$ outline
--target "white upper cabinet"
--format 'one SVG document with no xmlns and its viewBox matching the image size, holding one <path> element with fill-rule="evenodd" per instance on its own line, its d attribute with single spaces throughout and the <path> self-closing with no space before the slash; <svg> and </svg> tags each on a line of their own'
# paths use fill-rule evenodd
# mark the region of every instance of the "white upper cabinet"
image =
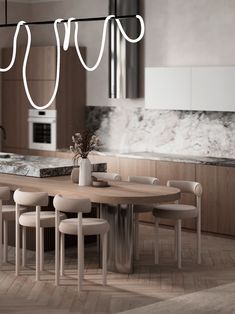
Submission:
<svg viewBox="0 0 235 314">
<path fill-rule="evenodd" d="M 146 108 L 164 109 L 179 110 L 188 110 L 191 102 L 191 69 L 184 67 L 158 67 L 156 68 L 146 68 L 145 73 L 145 100 Z"/>
<path fill-rule="evenodd" d="M 145 103 L 147 108 L 178 110 L 219 111 L 231 111 L 235 112 L 235 67 L 231 66 L 210 67 L 206 66 L 204 67 L 168 67 L 146 68 L 145 75 Z"/>
<path fill-rule="evenodd" d="M 235 111 L 235 67 L 192 67 L 192 110 L 219 111 Z"/>
</svg>

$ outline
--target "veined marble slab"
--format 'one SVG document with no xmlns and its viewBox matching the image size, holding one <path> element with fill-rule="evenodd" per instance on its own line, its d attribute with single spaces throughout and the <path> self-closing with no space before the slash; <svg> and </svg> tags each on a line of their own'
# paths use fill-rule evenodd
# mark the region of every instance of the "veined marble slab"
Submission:
<svg viewBox="0 0 235 314">
<path fill-rule="evenodd" d="M 171 154 L 189 156 L 196 156 L 235 159 L 235 112 L 219 112 L 169 111 L 153 110 L 131 106 L 127 102 L 125 106 L 113 107 L 88 107 L 89 112 L 87 121 L 90 129 L 95 130 L 102 142 L 105 150 L 130 153 L 139 152 L 150 152 L 164 154 Z"/>
<path fill-rule="evenodd" d="M 19 175 L 23 176 L 40 177 L 46 177 L 61 176 L 70 175 L 73 167 L 73 161 L 68 159 L 50 157 L 34 156 L 19 155 L 15 154 L 10 154 L 0 153 L 0 173 Z M 107 163 L 96 163 L 92 165 L 93 171 L 107 171 Z"/>
<path fill-rule="evenodd" d="M 231 158 L 208 157 L 200 156 L 181 155 L 179 154 L 166 154 L 150 152 L 136 152 L 124 153 L 108 151 L 106 152 L 95 152 L 91 153 L 94 154 L 102 156 L 112 156 L 130 158 L 139 159 L 152 160 L 167 161 L 178 162 L 208 165 L 222 166 L 229 167 L 235 167 L 235 159 Z"/>
</svg>

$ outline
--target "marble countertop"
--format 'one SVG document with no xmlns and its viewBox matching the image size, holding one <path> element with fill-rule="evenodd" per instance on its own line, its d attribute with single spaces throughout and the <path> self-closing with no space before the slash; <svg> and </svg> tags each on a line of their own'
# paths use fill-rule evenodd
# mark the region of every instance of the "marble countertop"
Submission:
<svg viewBox="0 0 235 314">
<path fill-rule="evenodd" d="M 196 164 L 213 165 L 218 166 L 235 167 L 235 157 L 234 159 L 226 158 L 210 157 L 196 156 L 192 156 L 173 154 L 166 154 L 150 152 L 133 152 L 129 153 L 111 152 L 92 152 L 95 154 L 103 156 L 111 156 L 122 157 L 140 159 L 156 160 L 163 161 L 171 161 L 176 162 L 191 163 Z"/>
<path fill-rule="evenodd" d="M 70 175 L 73 167 L 73 161 L 70 159 L 56 158 L 52 157 L 32 156 L 20 155 L 8 153 L 0 153 L 0 173 L 20 175 L 22 176 L 41 177 L 50 177 L 57 176 Z M 96 163 L 92 165 L 94 171 L 106 171 L 106 167 L 107 167 L 106 163 Z"/>
</svg>

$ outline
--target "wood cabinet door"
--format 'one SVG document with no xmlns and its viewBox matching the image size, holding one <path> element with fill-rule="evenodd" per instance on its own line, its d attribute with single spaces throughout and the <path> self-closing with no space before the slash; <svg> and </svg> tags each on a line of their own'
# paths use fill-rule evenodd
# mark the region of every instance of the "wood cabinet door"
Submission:
<svg viewBox="0 0 235 314">
<path fill-rule="evenodd" d="M 28 111 L 31 107 L 25 93 L 24 87 L 22 81 L 2 81 L 4 91 L 2 100 L 2 124 L 6 129 L 7 139 L 3 143 L 3 148 L 13 148 L 28 149 Z M 34 101 L 39 105 L 43 105 L 47 103 L 53 91 L 54 85 L 54 81 L 30 81 L 29 86 L 30 92 Z M 55 104 L 54 102 L 50 108 L 55 108 Z"/>
<path fill-rule="evenodd" d="M 17 49 L 16 58 L 15 62 L 12 68 L 8 71 L 3 73 L 3 80 L 22 80 L 22 71 L 24 55 L 25 51 L 25 47 L 18 47 Z M 12 58 L 12 48 L 3 48 L 2 51 L 2 61 L 1 63 L 4 68 L 8 66 L 9 65 Z"/>
<path fill-rule="evenodd" d="M 57 148 L 63 148 L 71 146 L 71 138 L 74 133 L 81 132 L 85 130 L 85 122 L 86 118 L 85 116 L 86 94 L 86 72 L 79 59 L 77 55 L 76 49 L 73 47 L 69 47 L 68 51 L 65 52 L 61 52 L 61 69 L 60 82 L 56 100 L 57 118 Z M 85 60 L 85 49 L 81 46 L 81 54 Z"/>
<path fill-rule="evenodd" d="M 205 231 L 212 232 L 229 235 L 235 235 L 235 195 L 234 191 L 235 183 L 235 168 L 231 167 L 224 167 L 201 165 L 196 165 L 196 180 L 201 183 L 203 188 L 202 203 L 202 229 Z"/>
<path fill-rule="evenodd" d="M 149 176 L 156 177 L 156 162 L 153 160 L 141 159 L 125 158 L 121 157 L 120 159 L 119 157 L 119 172 L 122 178 L 122 180 L 128 180 L 128 176 Z M 145 213 L 141 213 L 139 216 L 140 221 L 153 223 L 154 222 L 154 218 L 152 214 L 152 212 L 147 212 Z"/>
<path fill-rule="evenodd" d="M 37 80 L 33 80 L 28 82 L 29 91 L 32 99 L 36 105 L 41 106 L 43 106 L 48 103 L 52 96 L 54 90 L 55 82 L 50 80 L 49 81 L 41 80 L 35 81 Z M 55 109 L 56 107 L 56 100 L 54 100 L 50 107 L 47 109 Z M 28 104 L 28 108 L 33 109 L 28 100 L 27 98 L 26 100 Z M 26 98 L 25 90 L 24 94 Z"/>
<path fill-rule="evenodd" d="M 170 180 L 182 180 L 195 181 L 195 166 L 194 164 L 186 163 L 170 162 L 164 161 L 157 161 L 157 176 L 159 179 L 161 183 L 161 185 L 166 185 L 167 181 Z M 193 195 L 189 194 L 182 194 L 181 197 L 180 203 L 185 204 L 190 204 L 195 205 L 195 198 Z M 195 223 L 195 219 L 190 219 L 182 221 L 182 226 L 186 228 L 193 229 L 195 229 L 196 224 Z M 162 223 L 165 224 L 173 225 L 175 221 L 162 220 Z"/>
<path fill-rule="evenodd" d="M 3 151 L 5 147 L 6 148 L 28 148 L 28 124 L 27 120 L 28 116 L 28 104 L 22 82 L 16 81 L 2 81 L 4 91 L 2 101 L 2 124 L 6 130 L 6 140 L 3 141 Z"/>
<path fill-rule="evenodd" d="M 122 180 L 128 180 L 128 176 L 150 176 L 155 177 L 156 172 L 155 165 L 155 161 L 151 160 L 143 159 L 134 159 L 130 158 L 120 157 L 119 160 L 119 172 L 122 178 Z"/>
<path fill-rule="evenodd" d="M 56 70 L 56 48 L 53 46 L 41 46 L 39 47 L 35 46 L 31 47 L 27 65 L 27 80 L 55 80 Z M 4 73 L 3 78 L 5 80 L 22 80 L 22 73 L 23 63 L 25 52 L 25 47 L 17 47 L 17 53 L 15 63 L 10 71 Z M 12 48 L 4 48 L 2 51 L 2 60 L 3 66 L 7 66 L 10 62 L 12 54 Z"/>
<path fill-rule="evenodd" d="M 52 80 L 54 81 L 56 77 L 56 47 L 52 46 L 41 46 L 39 47 L 35 46 L 31 48 L 27 66 L 27 76 L 28 80 Z"/>
</svg>

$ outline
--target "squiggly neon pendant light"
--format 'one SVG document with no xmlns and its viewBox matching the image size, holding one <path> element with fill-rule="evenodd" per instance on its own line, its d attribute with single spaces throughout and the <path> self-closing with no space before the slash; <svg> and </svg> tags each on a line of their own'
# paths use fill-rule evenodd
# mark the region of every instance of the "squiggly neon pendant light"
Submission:
<svg viewBox="0 0 235 314">
<path fill-rule="evenodd" d="M 13 42 L 13 46 L 12 57 L 9 65 L 5 68 L 0 68 L 0 72 L 5 72 L 11 69 L 15 62 L 16 56 L 17 45 L 17 41 L 19 33 L 21 26 L 25 27 L 27 34 L 27 45 L 24 58 L 23 65 L 23 82 L 27 97 L 31 105 L 36 109 L 41 110 L 46 109 L 52 104 L 55 99 L 58 90 L 60 75 L 60 61 L 61 57 L 60 46 L 60 39 L 58 29 L 58 24 L 64 23 L 65 29 L 65 35 L 64 39 L 63 48 L 66 52 L 68 50 L 70 37 L 71 33 L 71 22 L 75 22 L 74 42 L 76 48 L 77 54 L 84 68 L 88 71 L 94 71 L 99 65 L 101 61 L 103 55 L 108 23 L 111 19 L 115 18 L 116 21 L 121 33 L 126 40 L 132 43 L 136 43 L 142 39 L 145 31 L 145 27 L 143 19 L 140 15 L 136 15 L 136 18 L 140 21 L 141 30 L 140 34 L 137 38 L 133 39 L 127 36 L 121 24 L 120 20 L 113 15 L 110 15 L 105 18 L 101 43 L 100 51 L 96 63 L 91 67 L 87 65 L 82 57 L 79 47 L 78 40 L 78 29 L 79 31 L 78 23 L 75 18 L 69 18 L 67 22 L 63 19 L 56 19 L 54 22 L 54 30 L 56 39 L 57 53 L 56 78 L 54 89 L 52 96 L 48 103 L 43 106 L 39 106 L 35 104 L 31 96 L 28 86 L 26 71 L 27 69 L 27 64 L 31 46 L 31 32 L 29 26 L 23 21 L 18 22 L 14 36 Z"/>
</svg>

